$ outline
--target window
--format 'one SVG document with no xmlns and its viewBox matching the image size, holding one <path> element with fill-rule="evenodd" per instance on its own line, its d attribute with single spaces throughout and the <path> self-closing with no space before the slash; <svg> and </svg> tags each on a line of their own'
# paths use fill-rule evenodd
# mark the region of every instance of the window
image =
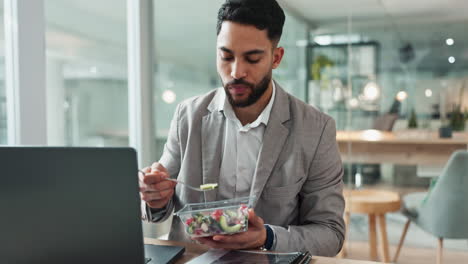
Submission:
<svg viewBox="0 0 468 264">
<path fill-rule="evenodd" d="M 216 70 L 216 59 L 215 55 L 216 41 L 216 21 L 217 11 L 222 2 L 218 1 L 196 1 L 184 0 L 182 1 L 153 1 L 154 19 L 155 53 L 156 58 L 155 77 L 155 88 L 154 92 L 156 108 L 155 109 L 157 144 L 158 151 L 156 157 L 160 158 L 172 118 L 177 104 L 185 99 L 205 93 L 221 85 Z"/>
<path fill-rule="evenodd" d="M 75 0 L 45 0 L 46 26 L 46 50 L 48 99 L 49 143 L 53 145 L 96 146 L 128 146 L 127 43 L 126 0 L 81 1 Z"/>
<path fill-rule="evenodd" d="M 5 75 L 4 70 L 5 61 L 4 58 L 4 52 L 3 49 L 0 53 L 0 70 L 1 68 L 0 75 L 0 145 L 7 144 L 7 123 L 6 96 L 4 76 Z M 3 9 L 4 1 L 0 0 L 0 6 L 2 7 L 0 10 L 0 26 L 3 30 L 4 26 L 4 19 L 3 21 L 4 14 Z M 2 29 L 0 36 L 0 43 L 2 43 L 1 47 L 4 47 L 4 34 Z"/>
</svg>

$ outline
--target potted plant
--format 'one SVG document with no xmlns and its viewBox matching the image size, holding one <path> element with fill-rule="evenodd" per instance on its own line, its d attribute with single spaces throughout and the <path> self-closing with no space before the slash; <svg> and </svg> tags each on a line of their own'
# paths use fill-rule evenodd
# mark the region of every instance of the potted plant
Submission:
<svg viewBox="0 0 468 264">
<path fill-rule="evenodd" d="M 453 110 L 450 117 L 450 125 L 453 131 L 463 131 L 465 127 L 465 123 L 466 119 L 464 114 L 461 110 L 461 105 L 455 105 L 453 108 Z"/>
<path fill-rule="evenodd" d="M 464 112 L 462 111 L 463 99 L 465 86 L 467 81 L 465 79 L 460 89 L 459 100 L 458 104 L 455 104 L 452 109 L 452 111 L 450 117 L 450 125 L 454 132 L 455 131 L 463 131 L 465 127 L 466 116 Z M 466 108 L 465 111 L 466 113 Z"/>
<path fill-rule="evenodd" d="M 417 118 L 416 113 L 414 108 L 413 107 L 410 115 L 410 118 L 408 122 L 408 128 L 413 129 L 417 128 L 418 126 Z"/>
<path fill-rule="evenodd" d="M 317 80 L 320 81 L 328 78 L 325 77 L 327 76 L 323 76 L 323 70 L 332 67 L 336 64 L 326 56 L 324 55 L 319 55 L 315 60 L 312 65 L 311 70 L 311 75 L 313 79 L 313 80 Z"/>
</svg>

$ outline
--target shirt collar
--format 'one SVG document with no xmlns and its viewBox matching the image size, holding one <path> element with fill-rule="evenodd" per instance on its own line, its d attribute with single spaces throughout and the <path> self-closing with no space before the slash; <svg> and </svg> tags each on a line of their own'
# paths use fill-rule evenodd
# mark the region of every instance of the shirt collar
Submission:
<svg viewBox="0 0 468 264">
<path fill-rule="evenodd" d="M 272 107 L 275 99 L 276 90 L 276 86 L 274 81 L 272 79 L 272 95 L 269 102 L 262 112 L 255 121 L 251 123 L 246 125 L 252 128 L 256 127 L 263 123 L 266 126 L 268 122 L 271 112 Z M 235 114 L 231 105 L 228 100 L 224 91 L 223 90 L 222 96 L 217 97 L 216 109 L 223 112 L 226 118 L 233 120 L 238 120 Z"/>
</svg>

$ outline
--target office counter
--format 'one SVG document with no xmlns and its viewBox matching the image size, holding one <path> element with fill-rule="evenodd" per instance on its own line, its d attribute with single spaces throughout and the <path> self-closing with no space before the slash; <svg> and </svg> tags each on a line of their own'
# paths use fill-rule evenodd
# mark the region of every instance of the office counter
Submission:
<svg viewBox="0 0 468 264">
<path fill-rule="evenodd" d="M 385 163 L 407 165 L 438 165 L 443 166 L 448 160 L 450 156 L 454 151 L 468 148 L 468 133 L 464 132 L 454 133 L 452 138 L 439 138 L 438 133 L 434 132 L 414 131 L 388 132 L 373 130 L 365 130 L 361 131 L 337 131 L 337 140 L 342 158 L 344 162 L 367 163 Z"/>
</svg>

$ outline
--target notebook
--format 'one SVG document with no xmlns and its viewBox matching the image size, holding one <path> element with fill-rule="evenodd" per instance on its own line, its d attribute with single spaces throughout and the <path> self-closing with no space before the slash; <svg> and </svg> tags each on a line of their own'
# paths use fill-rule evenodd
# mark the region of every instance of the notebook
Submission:
<svg viewBox="0 0 468 264">
<path fill-rule="evenodd" d="M 211 250 L 187 263 L 194 264 L 228 264 L 232 263 L 255 264 L 297 264 L 308 263 L 311 261 L 312 257 L 309 252 L 301 252 L 281 253 L 257 251 L 231 250 L 215 249 L 211 249 Z"/>
</svg>

